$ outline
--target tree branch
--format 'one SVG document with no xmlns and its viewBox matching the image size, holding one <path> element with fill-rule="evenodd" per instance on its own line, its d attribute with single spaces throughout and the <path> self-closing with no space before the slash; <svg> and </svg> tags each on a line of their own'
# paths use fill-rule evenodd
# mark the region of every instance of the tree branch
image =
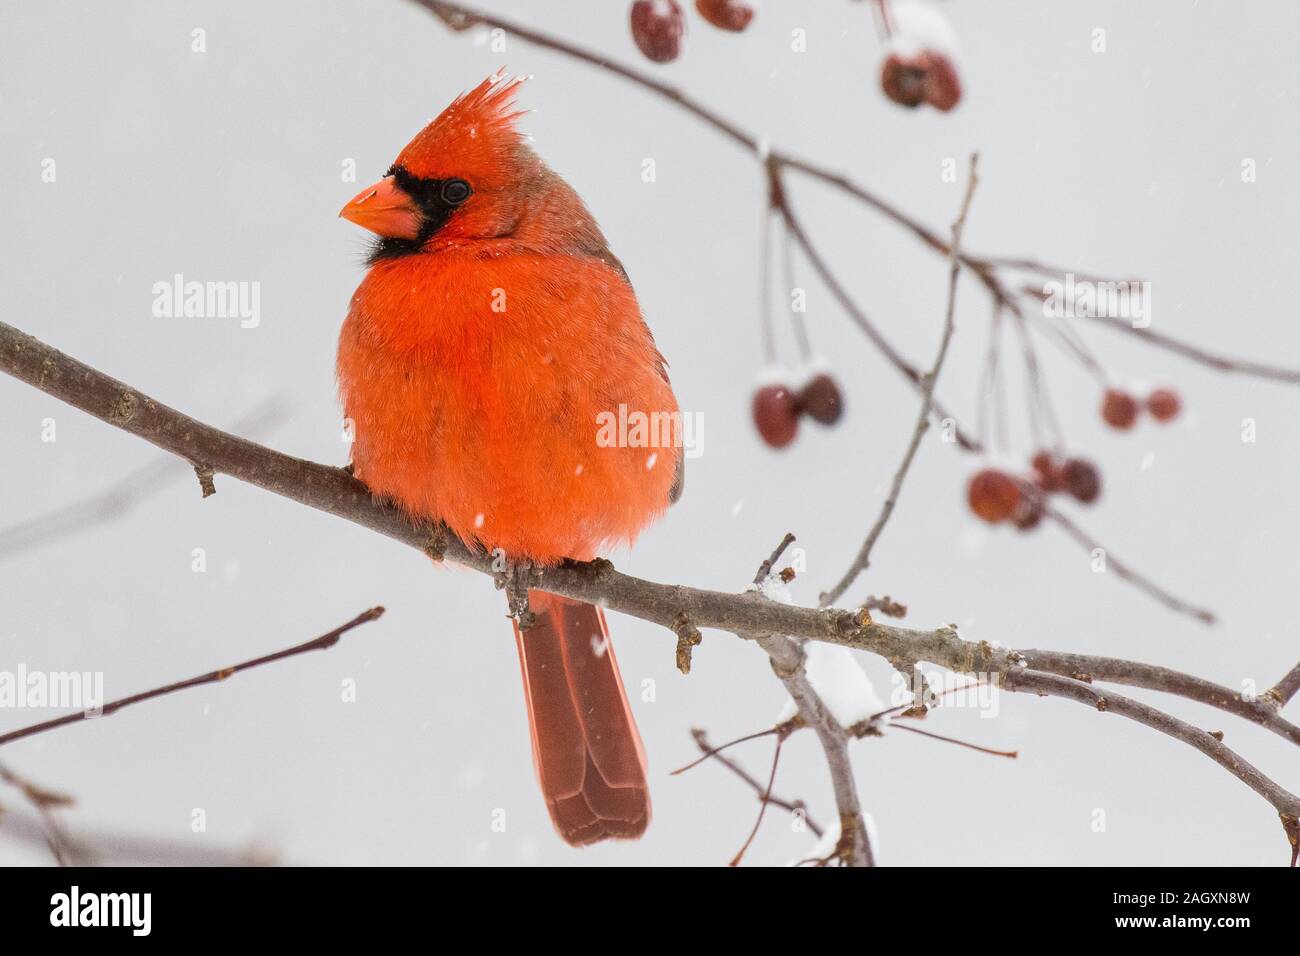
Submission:
<svg viewBox="0 0 1300 956">
<path fill-rule="evenodd" d="M 1300 799 L 1275 783 L 1212 734 L 1147 705 L 1117 694 L 1105 693 L 1082 681 L 1031 670 L 1008 672 L 1003 686 L 1007 689 L 1061 697 L 1091 706 L 1101 712 L 1114 713 L 1130 718 L 1190 745 L 1221 765 L 1271 804 L 1282 817 L 1300 815 Z"/>
<path fill-rule="evenodd" d="M 1036 649 L 1018 651 L 1031 669 L 1083 680 L 1092 680 L 1138 687 L 1174 694 L 1212 707 L 1259 724 L 1293 743 L 1300 745 L 1300 728 L 1280 716 L 1281 704 L 1277 704 L 1277 687 L 1253 700 L 1245 699 L 1241 693 L 1224 686 L 1161 666 L 1113 658 Z M 1299 664 L 1293 674 L 1300 671 Z"/>
</svg>

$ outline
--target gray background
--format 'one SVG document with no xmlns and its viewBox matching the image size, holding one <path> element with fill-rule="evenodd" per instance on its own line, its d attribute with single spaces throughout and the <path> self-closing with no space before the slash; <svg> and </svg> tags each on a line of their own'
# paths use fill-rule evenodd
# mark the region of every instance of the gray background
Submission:
<svg viewBox="0 0 1300 956">
<path fill-rule="evenodd" d="M 502 55 L 401 2 L 5 3 L 0 41 L 0 312 L 6 320 L 204 420 L 228 426 L 268 395 L 285 395 L 293 417 L 264 438 L 285 452 L 342 463 L 333 370 L 336 333 L 362 269 L 363 237 L 335 213 L 449 99 L 501 65 L 536 75 L 521 94 L 538 150 L 586 198 L 630 272 L 684 407 L 705 417 L 705 444 L 681 504 L 616 563 L 648 578 L 735 590 L 785 530 L 797 531 L 809 564 L 794 593 L 805 603 L 841 572 L 873 516 L 911 427 L 916 399 L 851 327 L 803 265 L 814 339 L 847 387 L 849 414 L 835 431 L 807 428 L 791 451 L 775 455 L 757 441 L 746 409 L 760 359 L 755 291 L 761 188 L 753 159 L 665 102 L 585 66 L 511 40 Z M 515 652 L 501 597 L 481 576 L 444 569 L 373 534 L 226 479 L 206 502 L 185 466 L 127 517 L 0 567 L 0 668 L 101 669 L 113 697 L 302 641 L 380 602 L 390 613 L 332 650 L 15 745 L 0 755 L 18 771 L 79 797 L 73 823 L 142 831 L 207 847 L 265 843 L 290 861 L 330 863 L 701 864 L 726 862 L 753 822 L 754 796 L 718 766 L 666 776 L 692 756 L 691 725 L 724 739 L 770 723 L 784 699 L 761 654 L 725 635 L 708 634 L 689 679 L 675 672 L 669 635 L 621 615 L 611 621 L 627 683 L 656 682 L 656 701 L 635 705 L 651 762 L 655 820 L 643 842 L 572 852 L 555 838 L 534 785 Z M 1297 10 L 1291 2 L 946 3 L 961 40 L 966 100 L 953 115 L 899 110 L 877 91 L 878 45 L 865 3 L 765 3 L 745 36 L 722 35 L 693 16 L 683 58 L 665 69 L 642 62 L 627 33 L 625 3 L 494 3 L 490 5 L 664 76 L 773 142 L 841 169 L 939 228 L 955 214 L 960 188 L 939 178 L 942 161 L 983 150 L 983 179 L 967 231 L 970 248 L 1152 279 L 1156 327 L 1228 352 L 1300 365 L 1295 316 Z M 1177 383 L 1191 408 L 1176 426 L 1117 436 L 1098 422 L 1096 383 L 1041 345 L 1071 445 L 1104 463 L 1108 494 L 1080 519 L 1120 556 L 1223 616 L 1212 630 L 1170 613 L 1107 573 L 1052 527 L 1030 537 L 979 528 L 962 503 L 971 461 L 931 436 L 857 598 L 886 591 L 909 604 L 914 626 L 957 622 L 966 637 L 1156 660 L 1229 683 L 1272 684 L 1296 659 L 1296 390 L 1212 373 L 1098 328 L 1081 330 L 1117 375 Z M 879 859 L 889 864 L 1281 864 L 1288 850 L 1272 808 L 1197 752 L 1146 729 L 1063 701 L 1008 697 L 993 721 L 959 710 L 934 715 L 930 729 L 1022 752 L 1014 763 L 899 733 L 855 745 L 860 787 L 879 828 Z M 0 378 L 0 527 L 99 491 L 160 453 L 23 385 Z M 795 201 L 861 302 L 910 356 L 928 362 L 941 324 L 945 264 L 902 231 L 823 187 L 796 182 Z M 192 279 L 262 282 L 262 326 L 246 331 L 233 319 L 153 319 L 151 285 L 179 271 Z M 989 301 L 966 282 L 942 395 L 971 421 Z M 1177 700 L 1169 710 L 1216 730 L 1286 787 L 1300 789 L 1300 764 L 1278 737 Z M 794 740 L 783 757 L 779 791 L 807 799 L 822 822 L 833 816 L 824 769 L 812 738 Z M 774 812 L 749 860 L 779 864 L 813 842 Z M 1029 452 L 1015 351 L 1006 352 L 1017 455 Z M 2 839 L 0 861 L 39 862 L 46 855 Z M 736 753 L 759 772 L 771 753 L 762 741 Z M 0 712 L 0 731 L 46 715 Z M 207 29 L 207 54 L 190 53 L 192 28 Z M 792 28 L 807 29 L 808 52 L 790 52 Z M 43 158 L 57 160 L 57 183 L 39 181 Z M 190 833 L 192 809 L 207 811 L 207 833 Z M 1258 422 L 1258 442 L 1241 442 L 1242 418 Z M 640 181 L 643 158 L 657 160 L 658 182 Z M 193 548 L 207 549 L 207 573 L 191 572 Z M 1245 157 L 1257 160 L 1258 182 L 1240 182 Z M 57 420 L 57 442 L 39 440 L 44 417 Z M 358 702 L 339 702 L 346 678 L 358 681 Z M 340 180 L 344 159 L 356 159 L 359 183 Z M 1089 50 L 1096 27 L 1107 30 L 1107 53 Z M 885 694 L 888 668 L 863 661 Z M 506 810 L 507 832 L 491 832 L 493 809 Z"/>
</svg>

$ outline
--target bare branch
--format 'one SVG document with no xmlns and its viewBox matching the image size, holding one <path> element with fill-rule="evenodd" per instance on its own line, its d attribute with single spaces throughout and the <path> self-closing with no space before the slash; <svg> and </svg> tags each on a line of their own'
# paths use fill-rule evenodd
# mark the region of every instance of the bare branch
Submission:
<svg viewBox="0 0 1300 956">
<path fill-rule="evenodd" d="M 762 562 L 753 578 L 753 584 L 758 587 L 770 576 L 776 563 L 781 557 L 789 546 L 797 540 L 793 533 L 787 533 L 779 543 L 769 557 Z"/>
<path fill-rule="evenodd" d="M 890 729 L 902 730 L 920 735 L 943 742 L 949 743 L 990 755 L 1016 759 L 1020 752 L 1000 750 L 979 745 L 952 737 L 925 730 L 891 720 L 889 724 Z"/>
<path fill-rule="evenodd" d="M 704 755 L 700 760 L 714 759 L 747 784 L 762 799 L 764 795 L 764 786 L 739 764 L 721 753 L 722 748 L 714 748 L 708 739 L 707 732 L 699 728 L 693 728 L 690 733 Z M 823 830 L 809 815 L 805 802 L 801 799 L 789 801 L 768 792 L 766 798 L 767 803 L 795 814 L 802 814 L 804 822 L 812 833 L 819 838 L 823 835 Z M 762 733 L 766 736 L 774 731 L 770 730 Z"/>
<path fill-rule="evenodd" d="M 1274 703 L 1278 712 L 1300 691 L 1300 663 L 1298 663 L 1266 694 Z"/>
<path fill-rule="evenodd" d="M 735 867 L 739 865 L 760 829 L 767 807 L 771 801 L 771 794 L 775 781 L 784 739 L 778 736 L 774 752 L 768 781 L 760 796 L 760 808 L 754 824 L 744 843 L 734 856 L 728 865 Z"/>
<path fill-rule="evenodd" d="M 798 641 L 780 634 L 770 634 L 757 637 L 758 643 L 769 653 L 775 673 L 785 686 L 804 720 L 804 724 L 813 728 L 822 747 L 831 776 L 833 793 L 841 821 L 841 840 L 837 850 L 846 865 L 857 867 L 874 866 L 874 859 L 863 816 L 848 750 L 848 735 L 823 702 L 804 671 L 804 651 Z M 769 601 L 775 607 L 784 606 Z"/>
<path fill-rule="evenodd" d="M 1068 535 L 1089 552 L 1101 551 L 1105 553 L 1106 568 L 1170 609 L 1207 624 L 1214 624 L 1217 618 L 1214 612 L 1177 596 L 1155 583 L 1132 567 L 1119 559 L 1107 548 L 1086 532 L 1073 520 L 1044 498 L 1042 502 L 1045 514 L 1059 525 Z"/>
<path fill-rule="evenodd" d="M 960 240 L 977 182 L 978 153 L 970 156 L 968 182 L 957 219 L 952 223 L 953 239 L 951 252 L 946 312 L 939 348 L 931 368 L 921 381 L 922 401 L 910 442 L 892 480 L 891 487 L 878 516 L 854 560 L 836 585 L 820 595 L 820 604 L 824 607 L 835 603 L 870 565 L 870 556 L 876 542 L 893 513 L 903 485 L 922 439 L 929 427 L 933 406 L 933 393 L 945 360 L 953 333 L 957 284 L 960 271 Z M 768 165 L 772 176 L 779 176 L 775 167 Z"/>
<path fill-rule="evenodd" d="M 1300 815 L 1300 798 L 1279 786 L 1212 734 L 1147 705 L 1111 692 L 1104 692 L 1087 683 L 1074 679 L 1032 670 L 1019 670 L 1005 674 L 1003 686 L 1007 689 L 1062 697 L 1091 706 L 1102 712 L 1118 714 L 1132 719 L 1190 745 L 1218 763 L 1270 803 L 1279 813 L 1294 816 Z"/>
<path fill-rule="evenodd" d="M 237 673 L 312 651 L 325 650 L 335 645 L 344 634 L 361 625 L 377 619 L 384 613 L 384 607 L 373 607 L 345 624 L 308 642 L 258 658 L 106 703 L 98 714 L 77 712 L 5 733 L 0 735 L 0 746 L 31 736 L 84 720 L 107 717 L 124 708 L 154 698 L 202 685 L 223 681 Z"/>
<path fill-rule="evenodd" d="M 75 860 L 68 838 L 61 824 L 55 816 L 53 810 L 71 805 L 74 801 L 71 797 L 39 786 L 20 776 L 4 765 L 0 763 L 0 780 L 18 790 L 35 810 L 39 821 L 41 834 L 57 865 L 61 867 L 72 865 Z"/>
<path fill-rule="evenodd" d="M 1300 728 L 1279 716 L 1278 686 L 1253 701 L 1225 686 L 1161 666 L 1106 657 L 1035 649 L 1018 651 L 1030 668 L 1063 676 L 1134 686 L 1170 693 L 1211 706 L 1259 724 L 1300 746 Z M 1288 676 L 1300 675 L 1299 665 Z"/>
</svg>

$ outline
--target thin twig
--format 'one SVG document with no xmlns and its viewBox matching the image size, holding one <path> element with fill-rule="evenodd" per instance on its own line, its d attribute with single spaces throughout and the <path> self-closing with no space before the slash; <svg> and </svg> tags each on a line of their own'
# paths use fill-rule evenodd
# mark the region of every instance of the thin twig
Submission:
<svg viewBox="0 0 1300 956">
<path fill-rule="evenodd" d="M 729 770 L 748 785 L 761 799 L 764 792 L 763 784 L 755 778 L 738 763 L 720 752 L 731 744 L 713 748 L 708 739 L 707 732 L 699 728 L 692 728 L 691 734 L 704 755 L 697 763 L 711 758 Z M 768 792 L 766 802 L 792 814 L 801 814 L 804 824 L 820 840 L 824 831 L 811 817 L 803 800 L 787 800 Z M 768 730 L 760 735 L 769 735 L 774 731 Z"/>
<path fill-rule="evenodd" d="M 789 546 L 797 540 L 793 533 L 786 533 L 768 558 L 761 563 L 753 579 L 753 585 L 757 587 L 761 586 L 771 574 L 775 565 Z"/>
<path fill-rule="evenodd" d="M 914 733 L 944 742 L 953 744 L 985 754 L 1015 759 L 1019 756 L 1018 751 L 1008 751 L 985 747 L 971 742 L 925 730 L 905 724 L 892 721 L 888 724 L 890 728 Z"/>
<path fill-rule="evenodd" d="M 778 737 L 776 742 L 768 781 L 760 796 L 760 808 L 753 826 L 746 840 L 730 862 L 729 866 L 738 867 L 757 834 L 765 814 L 767 807 L 771 801 L 771 794 L 775 780 L 782 748 L 784 742 L 783 738 Z"/>
<path fill-rule="evenodd" d="M 704 763 L 711 758 L 723 759 L 720 755 L 724 751 L 736 745 L 769 736 L 792 732 L 802 725 L 802 719 L 796 718 L 798 724 L 779 725 L 756 732 L 731 740 L 712 749 L 706 749 L 702 756 L 670 772 L 670 776 L 680 775 Z M 784 732 L 783 727 L 787 728 Z"/>
<path fill-rule="evenodd" d="M 854 559 L 837 584 L 820 596 L 820 605 L 824 607 L 834 604 L 869 566 L 872 550 L 892 515 L 906 478 L 921 442 L 929 427 L 933 406 L 933 393 L 947 354 L 954 329 L 956 294 L 960 269 L 960 243 L 970 205 L 978 182 L 978 152 L 970 156 L 968 181 L 958 215 L 952 226 L 953 234 L 945 315 L 940 344 L 932 366 L 922 379 L 922 400 L 910 442 L 894 475 L 889 492 L 873 525 Z"/>
<path fill-rule="evenodd" d="M 70 796 L 41 787 L 20 776 L 5 765 L 0 764 L 0 780 L 18 790 L 36 812 L 45 844 L 59 867 L 67 867 L 77 862 L 67 835 L 59 821 L 53 814 L 53 809 L 70 806 L 74 801 Z"/>
<path fill-rule="evenodd" d="M 0 735 L 0 746 L 53 729 L 86 720 L 109 716 L 126 707 L 165 695 L 203 685 L 223 681 L 237 673 L 315 650 L 325 650 L 335 645 L 344 634 L 361 625 L 377 619 L 384 613 L 384 607 L 374 607 L 364 612 L 344 625 L 303 644 L 191 678 L 139 693 L 104 704 L 99 715 L 76 712 L 9 732 Z"/>
<path fill-rule="evenodd" d="M 1189 616 L 1207 625 L 1215 623 L 1217 618 L 1214 612 L 1175 595 L 1158 585 L 1126 563 L 1115 557 L 1113 553 L 1085 531 L 1072 519 L 1044 499 L 1045 515 L 1053 520 L 1071 537 L 1089 552 L 1101 551 L 1105 553 L 1106 568 L 1173 611 Z"/>
<path fill-rule="evenodd" d="M 1276 708 L 1279 712 L 1300 690 L 1300 663 L 1297 663 L 1267 694 L 1275 702 Z"/>
</svg>

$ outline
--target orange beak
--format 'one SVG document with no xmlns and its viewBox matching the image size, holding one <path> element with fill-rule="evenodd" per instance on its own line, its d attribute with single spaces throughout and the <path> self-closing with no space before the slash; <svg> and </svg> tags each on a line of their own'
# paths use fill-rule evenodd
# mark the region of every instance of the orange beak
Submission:
<svg viewBox="0 0 1300 956">
<path fill-rule="evenodd" d="M 419 236 L 421 217 L 410 195 L 397 186 L 393 177 L 389 176 L 363 190 L 340 211 L 340 216 L 383 237 L 406 239 L 413 239 Z"/>
</svg>

